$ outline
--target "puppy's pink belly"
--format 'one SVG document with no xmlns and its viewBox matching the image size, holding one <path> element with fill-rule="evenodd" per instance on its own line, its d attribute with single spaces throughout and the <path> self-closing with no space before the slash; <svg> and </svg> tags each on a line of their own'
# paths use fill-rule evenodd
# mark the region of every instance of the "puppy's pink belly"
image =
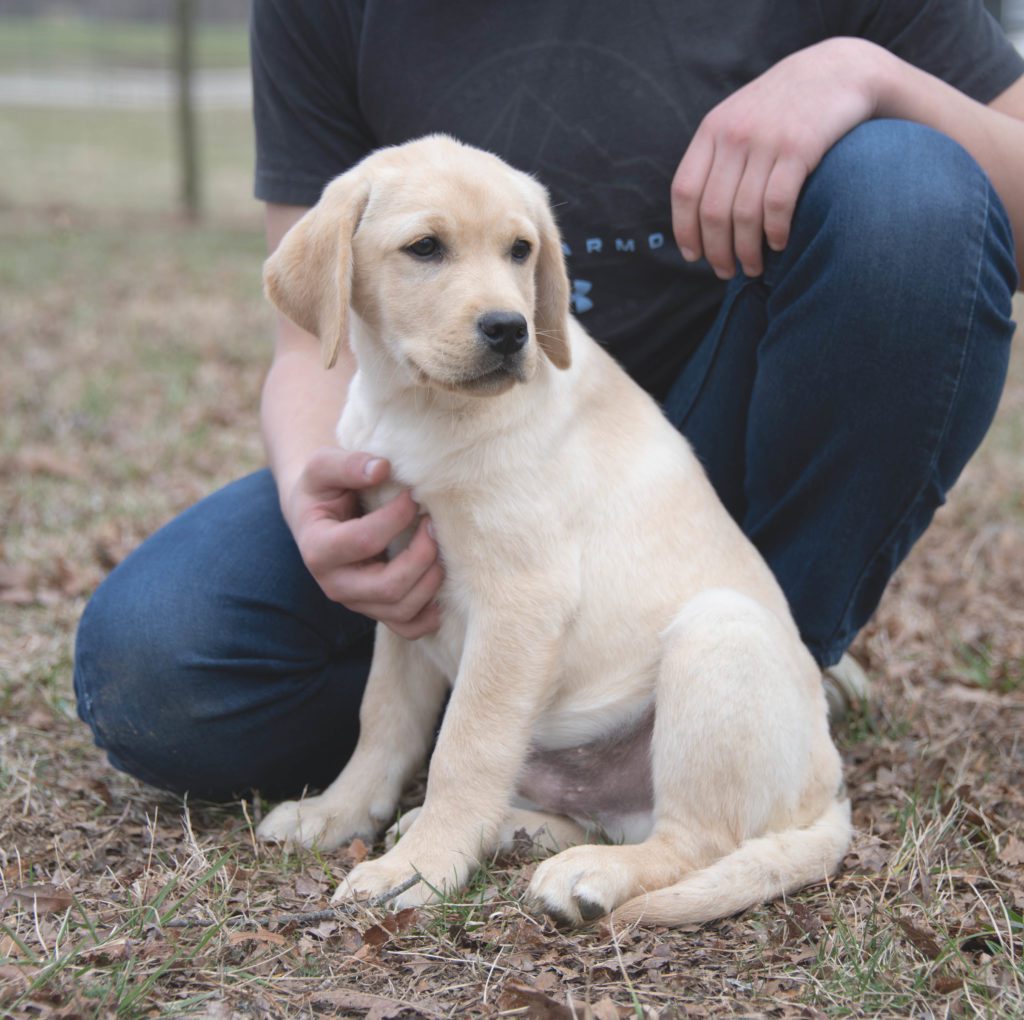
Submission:
<svg viewBox="0 0 1024 1020">
<path fill-rule="evenodd" d="M 653 804 L 653 790 L 650 754 L 654 712 L 649 712 L 627 732 L 579 747 L 554 750 L 533 749 L 520 776 L 518 793 L 542 810 L 600 823 L 605 819 L 651 811 Z"/>
</svg>

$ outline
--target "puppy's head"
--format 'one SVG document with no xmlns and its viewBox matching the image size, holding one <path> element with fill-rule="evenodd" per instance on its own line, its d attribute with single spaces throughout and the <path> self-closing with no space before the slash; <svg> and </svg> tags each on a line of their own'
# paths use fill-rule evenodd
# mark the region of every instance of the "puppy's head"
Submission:
<svg viewBox="0 0 1024 1020">
<path fill-rule="evenodd" d="M 531 378 L 542 356 L 561 369 L 569 366 L 568 321 L 569 291 L 559 238 L 545 191 L 536 181 L 489 154 L 441 136 L 434 136 L 377 152 L 327 186 L 320 201 L 287 234 L 264 265 L 266 295 L 289 319 L 320 337 L 328 368 L 348 336 L 348 308 L 354 309 L 380 343 L 382 352 L 415 383 L 476 395 L 495 395 Z"/>
</svg>

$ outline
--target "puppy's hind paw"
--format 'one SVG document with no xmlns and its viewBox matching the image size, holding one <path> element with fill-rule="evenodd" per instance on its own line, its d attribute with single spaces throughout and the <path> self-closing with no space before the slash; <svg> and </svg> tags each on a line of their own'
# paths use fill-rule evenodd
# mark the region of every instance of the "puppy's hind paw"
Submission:
<svg viewBox="0 0 1024 1020">
<path fill-rule="evenodd" d="M 618 852 L 624 848 L 585 845 L 569 849 L 545 861 L 537 868 L 528 891 L 529 898 L 539 911 L 549 916 L 559 924 L 572 927 L 591 924 L 606 916 L 629 895 L 630 889 L 627 877 L 617 865 Z"/>
</svg>

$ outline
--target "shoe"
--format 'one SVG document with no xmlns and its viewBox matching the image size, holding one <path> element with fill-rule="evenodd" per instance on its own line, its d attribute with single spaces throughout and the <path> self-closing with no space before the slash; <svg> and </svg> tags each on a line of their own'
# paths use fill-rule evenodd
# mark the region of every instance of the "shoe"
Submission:
<svg viewBox="0 0 1024 1020">
<path fill-rule="evenodd" d="M 844 721 L 853 714 L 866 714 L 870 699 L 870 684 L 867 676 L 860 664 L 848 653 L 844 653 L 840 661 L 823 671 L 823 684 L 828 710 L 829 723 L 834 726 Z"/>
</svg>

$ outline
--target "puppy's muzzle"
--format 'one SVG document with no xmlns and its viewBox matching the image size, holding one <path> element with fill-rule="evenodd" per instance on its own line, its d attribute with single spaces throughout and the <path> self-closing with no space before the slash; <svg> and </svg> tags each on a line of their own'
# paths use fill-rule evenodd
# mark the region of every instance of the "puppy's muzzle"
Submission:
<svg viewBox="0 0 1024 1020">
<path fill-rule="evenodd" d="M 478 335 L 489 349 L 505 358 L 511 358 L 520 352 L 529 339 L 529 329 L 525 317 L 519 313 L 504 311 L 491 311 L 480 316 L 476 323 Z"/>
</svg>

